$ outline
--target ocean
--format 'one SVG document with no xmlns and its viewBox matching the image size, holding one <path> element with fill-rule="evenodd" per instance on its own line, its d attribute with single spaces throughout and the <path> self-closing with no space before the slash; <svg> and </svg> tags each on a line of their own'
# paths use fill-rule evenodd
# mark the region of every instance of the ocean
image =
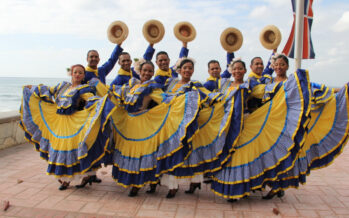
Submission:
<svg viewBox="0 0 349 218">
<path fill-rule="evenodd" d="M 26 85 L 35 85 L 42 84 L 50 86 L 54 86 L 63 81 L 70 81 L 71 77 L 61 78 L 46 78 L 24 77 L 0 77 L 0 112 L 14 111 L 18 111 L 21 103 L 22 94 L 23 86 Z M 110 84 L 113 80 L 107 79 L 107 84 Z"/>
<path fill-rule="evenodd" d="M 57 85 L 59 82 L 64 81 L 70 81 L 70 78 L 37 78 L 31 77 L 33 78 L 17 77 L 0 77 L 0 112 L 13 111 L 18 111 L 20 106 L 22 95 L 22 90 L 24 85 L 35 85 L 42 84 L 46 85 L 51 86 Z"/>
</svg>

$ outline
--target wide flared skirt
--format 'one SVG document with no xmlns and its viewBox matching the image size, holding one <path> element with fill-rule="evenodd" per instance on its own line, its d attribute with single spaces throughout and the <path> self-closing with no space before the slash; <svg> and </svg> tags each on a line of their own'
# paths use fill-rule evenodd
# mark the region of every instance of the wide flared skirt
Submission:
<svg viewBox="0 0 349 218">
<path fill-rule="evenodd" d="M 244 95 L 245 89 L 235 89 L 228 92 L 221 102 L 216 103 L 211 107 L 201 109 L 197 118 L 199 130 L 194 136 L 192 142 L 192 151 L 188 158 L 183 162 L 185 163 L 170 173 L 177 178 L 187 178 L 206 173 L 210 174 L 221 169 L 224 164 L 226 163 L 233 152 L 242 128 L 244 105 Z"/>
<path fill-rule="evenodd" d="M 306 183 L 306 176 L 310 174 L 311 170 L 320 169 L 330 165 L 334 160 L 343 150 L 349 138 L 349 103 L 348 84 L 337 93 L 327 100 L 325 104 L 321 103 L 321 107 L 312 107 L 317 109 L 311 112 L 311 117 L 308 126 L 308 133 L 306 136 L 304 144 L 300 151 L 294 167 L 286 173 L 279 176 L 279 180 L 272 183 L 270 185 L 274 190 L 285 189 L 292 187 L 298 187 L 300 183 L 302 184 Z"/>
<path fill-rule="evenodd" d="M 149 183 L 156 183 L 162 174 L 171 171 L 180 166 L 190 153 L 191 149 L 189 142 L 197 127 L 195 119 L 199 109 L 199 103 L 200 101 L 198 92 L 193 91 L 173 98 L 169 103 L 162 103 L 151 109 L 135 114 L 131 114 L 121 107 L 115 107 L 110 113 L 109 118 L 115 131 L 115 144 L 113 158 L 113 167 L 112 176 L 117 183 L 125 187 L 132 186 L 137 187 L 141 187 Z"/>
<path fill-rule="evenodd" d="M 278 175 L 284 173 L 293 167 L 296 155 L 299 151 L 300 147 L 299 143 L 303 138 L 298 135 L 299 132 L 307 118 L 304 114 L 310 109 L 308 73 L 305 71 L 298 71 L 295 75 L 291 75 L 289 79 L 284 83 L 271 100 L 245 118 L 242 132 L 234 152 L 228 162 L 223 169 L 214 174 L 211 188 L 216 194 L 225 198 L 240 198 L 249 194 L 253 190 L 263 187 L 266 182 L 276 180 Z"/>
<path fill-rule="evenodd" d="M 29 89 L 24 88 L 21 109 L 21 120 L 20 125 L 24 130 L 26 139 L 35 145 L 35 149 L 40 152 L 40 156 L 48 162 L 47 174 L 59 177 L 71 177 L 78 174 L 81 174 L 99 166 L 100 162 L 104 155 L 106 146 L 108 142 L 107 131 L 103 133 L 100 129 L 101 123 L 101 112 L 106 98 L 98 100 L 88 108 L 69 115 L 56 114 L 57 108 L 56 104 L 48 103 L 42 100 L 38 97 L 32 94 Z"/>
</svg>

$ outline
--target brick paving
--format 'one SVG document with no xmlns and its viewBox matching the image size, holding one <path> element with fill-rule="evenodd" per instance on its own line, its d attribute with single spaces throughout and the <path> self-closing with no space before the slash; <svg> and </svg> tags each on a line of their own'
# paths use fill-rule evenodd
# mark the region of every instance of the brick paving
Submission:
<svg viewBox="0 0 349 218">
<path fill-rule="evenodd" d="M 209 190 L 209 186 L 204 183 L 202 188 L 193 195 L 184 194 L 189 185 L 182 184 L 179 191 L 174 199 L 166 199 L 167 189 L 161 186 L 155 194 L 146 194 L 144 188 L 140 190 L 139 196 L 132 198 L 127 196 L 129 190 L 116 185 L 111 177 L 111 167 L 103 168 L 98 171 L 98 177 L 104 181 L 99 184 L 94 184 L 83 189 L 77 189 L 73 186 L 79 182 L 73 182 L 69 189 L 62 191 L 58 190 L 59 185 L 53 176 L 47 176 L 45 172 L 47 166 L 45 161 L 40 159 L 38 154 L 30 144 L 23 144 L 18 146 L 0 150 L 0 200 L 10 200 L 10 208 L 6 211 L 0 210 L 0 217 L 129 217 L 215 217 L 219 218 L 234 217 L 349 217 L 349 150 L 347 145 L 342 154 L 329 167 L 319 170 L 313 171 L 307 179 L 307 184 L 297 189 L 287 189 L 285 197 L 267 201 L 261 199 L 261 195 L 266 193 L 257 192 L 246 198 L 232 204 L 215 195 Z M 277 215 L 272 211 L 276 209 L 281 213 Z"/>
</svg>

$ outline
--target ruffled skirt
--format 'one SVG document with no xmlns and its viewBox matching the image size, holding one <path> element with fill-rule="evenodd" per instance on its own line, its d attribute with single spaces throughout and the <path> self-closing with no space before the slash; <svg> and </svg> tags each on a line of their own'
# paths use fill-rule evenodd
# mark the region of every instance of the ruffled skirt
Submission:
<svg viewBox="0 0 349 218">
<path fill-rule="evenodd" d="M 112 103 L 108 99 L 106 109 L 111 108 L 108 112 L 104 112 L 111 121 L 115 134 L 115 144 L 113 158 L 113 166 L 112 175 L 117 184 L 127 187 L 129 186 L 140 187 L 150 183 L 157 183 L 160 175 L 173 170 L 181 165 L 190 153 L 191 148 L 188 142 L 197 129 L 195 119 L 198 112 L 199 104 L 200 100 L 198 92 L 191 91 L 175 98 L 168 102 L 164 102 L 153 108 L 139 113 L 131 114 L 121 107 L 114 104 L 114 107 L 110 106 Z"/>
<path fill-rule="evenodd" d="M 194 135 L 192 142 L 192 151 L 188 158 L 183 162 L 185 163 L 170 173 L 177 178 L 187 178 L 206 173 L 209 174 L 220 170 L 227 161 L 233 152 L 242 128 L 243 116 L 243 106 L 245 89 L 236 89 L 227 93 L 225 97 L 222 97 L 222 101 L 214 104 L 214 106 L 201 109 L 197 118 L 199 128 L 198 132 Z"/>
<path fill-rule="evenodd" d="M 334 160 L 343 150 L 349 138 L 349 101 L 348 84 L 336 94 L 332 94 L 332 97 L 327 98 L 325 103 L 321 102 L 314 106 L 310 114 L 310 120 L 306 137 L 303 145 L 299 153 L 293 168 L 286 173 L 279 175 L 278 180 L 269 184 L 274 190 L 290 188 L 291 187 L 298 187 L 300 183 L 303 184 L 306 182 L 306 176 L 310 174 L 311 170 L 319 169 L 330 165 Z"/>
<path fill-rule="evenodd" d="M 293 167 L 296 155 L 299 151 L 301 142 L 304 134 L 299 134 L 299 130 L 303 130 L 303 125 L 307 119 L 306 115 L 310 108 L 308 73 L 303 71 L 298 71 L 296 75 L 291 75 L 289 79 L 282 84 L 270 101 L 245 118 L 243 128 L 234 152 L 229 161 L 223 169 L 214 174 L 211 188 L 216 194 L 225 198 L 240 198 L 249 194 L 253 190 L 260 188 L 269 181 L 277 180 L 277 176 L 287 171 Z"/>
<path fill-rule="evenodd" d="M 88 109 L 81 110 L 69 115 L 56 114 L 57 108 L 56 104 L 49 103 L 42 100 L 33 94 L 28 88 L 24 88 L 21 109 L 21 119 L 20 126 L 25 130 L 25 138 L 35 145 L 35 149 L 40 152 L 40 156 L 48 162 L 47 174 L 59 177 L 72 177 L 76 175 L 82 174 L 100 165 L 100 160 L 103 158 L 108 141 L 108 130 L 102 132 L 100 128 L 101 124 L 101 114 L 106 98 L 101 99 L 92 104 Z"/>
</svg>

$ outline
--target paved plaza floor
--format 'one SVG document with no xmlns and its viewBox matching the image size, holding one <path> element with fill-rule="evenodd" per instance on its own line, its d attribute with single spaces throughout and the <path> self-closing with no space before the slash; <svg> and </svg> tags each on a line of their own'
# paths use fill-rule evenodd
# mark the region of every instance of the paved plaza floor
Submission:
<svg viewBox="0 0 349 218">
<path fill-rule="evenodd" d="M 51 176 L 45 174 L 47 165 L 45 161 L 39 158 L 39 153 L 36 152 L 31 144 L 23 144 L 18 146 L 0 150 L 0 201 L 8 200 L 11 204 L 7 211 L 0 210 L 0 217 L 164 217 L 168 218 L 175 217 L 215 217 L 219 218 L 234 217 L 349 217 L 349 149 L 347 145 L 342 154 L 329 167 L 314 171 L 307 178 L 307 184 L 302 186 L 298 189 L 287 189 L 285 197 L 262 201 L 261 196 L 267 193 L 256 192 L 247 198 L 234 203 L 229 203 L 224 199 L 213 194 L 209 189 L 209 185 L 203 184 L 203 188 L 192 195 L 185 194 L 184 190 L 188 188 L 188 184 L 182 184 L 177 195 L 174 199 L 166 199 L 167 189 L 161 186 L 154 195 L 145 193 L 145 188 L 141 189 L 138 196 L 132 198 L 127 196 L 129 190 L 116 185 L 111 176 L 111 167 L 103 168 L 98 171 L 98 177 L 104 181 L 99 184 L 94 184 L 83 189 L 77 189 L 73 186 L 78 182 L 73 183 L 66 191 L 58 191 L 59 183 Z M 276 215 L 277 210 L 281 213 Z"/>
</svg>

